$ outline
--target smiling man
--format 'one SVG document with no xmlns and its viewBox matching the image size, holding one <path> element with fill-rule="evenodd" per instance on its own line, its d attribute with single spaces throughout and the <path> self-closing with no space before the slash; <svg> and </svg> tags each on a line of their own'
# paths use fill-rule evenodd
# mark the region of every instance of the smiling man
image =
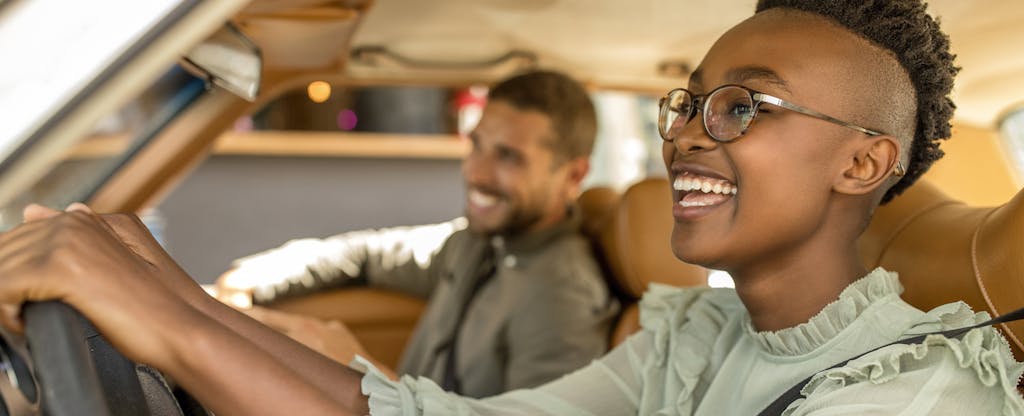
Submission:
<svg viewBox="0 0 1024 416">
<path fill-rule="evenodd" d="M 513 389 L 539 385 L 586 364 L 605 352 L 611 319 L 616 309 L 586 240 L 578 233 L 580 220 L 573 205 L 589 166 L 589 158 L 596 132 L 595 110 L 585 90 L 570 78 L 554 72 L 532 72 L 505 80 L 492 88 L 480 122 L 470 135 L 472 146 L 461 167 L 466 186 L 465 217 L 445 224 L 347 233 L 321 240 L 296 240 L 277 249 L 238 260 L 235 267 L 218 280 L 218 291 L 250 295 L 256 304 L 332 288 L 363 284 L 394 289 L 430 300 L 401 361 L 398 373 L 427 376 L 448 390 L 479 398 Z"/>
</svg>

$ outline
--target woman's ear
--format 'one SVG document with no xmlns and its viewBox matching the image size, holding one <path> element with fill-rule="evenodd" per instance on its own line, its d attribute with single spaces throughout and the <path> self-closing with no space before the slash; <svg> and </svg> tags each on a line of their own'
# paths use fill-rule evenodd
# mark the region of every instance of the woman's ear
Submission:
<svg viewBox="0 0 1024 416">
<path fill-rule="evenodd" d="M 895 173 L 900 157 L 900 147 L 898 141 L 891 136 L 884 135 L 872 137 L 867 141 L 859 143 L 851 157 L 847 159 L 845 167 L 834 188 L 838 193 L 853 195 L 864 195 L 874 191 L 884 184 L 888 178 Z"/>
</svg>

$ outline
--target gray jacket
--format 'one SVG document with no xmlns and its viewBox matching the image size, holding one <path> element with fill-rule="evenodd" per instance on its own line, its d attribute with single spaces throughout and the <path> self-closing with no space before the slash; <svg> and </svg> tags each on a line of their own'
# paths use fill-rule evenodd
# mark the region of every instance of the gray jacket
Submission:
<svg viewBox="0 0 1024 416">
<path fill-rule="evenodd" d="M 606 351 L 611 321 L 618 309 L 591 254 L 589 243 L 578 233 L 579 220 L 576 215 L 551 229 L 506 239 L 496 237 L 490 240 L 467 231 L 465 219 L 434 225 L 348 233 L 321 240 L 296 240 L 274 250 L 238 261 L 262 263 L 273 255 L 279 260 L 287 258 L 291 265 L 271 282 L 253 291 L 257 304 L 333 287 L 362 284 L 394 289 L 430 300 L 404 353 L 398 371 L 402 374 L 427 377 L 439 382 L 444 378 L 445 366 L 458 315 L 476 279 L 478 264 L 488 245 L 495 247 L 496 272 L 471 301 L 458 341 L 458 359 L 454 369 L 465 396 L 486 397 L 514 389 L 537 386 L 583 366 Z"/>
</svg>

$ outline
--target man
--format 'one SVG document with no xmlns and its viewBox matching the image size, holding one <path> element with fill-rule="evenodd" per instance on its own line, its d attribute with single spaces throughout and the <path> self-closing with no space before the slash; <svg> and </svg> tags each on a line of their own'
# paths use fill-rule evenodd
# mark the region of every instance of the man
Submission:
<svg viewBox="0 0 1024 416">
<path fill-rule="evenodd" d="M 229 298 L 239 291 L 259 304 L 326 289 L 362 284 L 398 290 L 430 301 L 399 364 L 398 373 L 430 377 L 448 390 L 474 397 L 485 397 L 513 389 L 536 386 L 586 364 L 605 352 L 610 321 L 616 310 L 585 239 L 578 232 L 580 219 L 572 206 L 587 170 L 596 130 L 595 111 L 584 89 L 566 76 L 551 72 L 530 72 L 499 83 L 491 91 L 479 125 L 470 133 L 472 146 L 461 167 L 466 185 L 465 218 L 443 224 L 348 233 L 321 240 L 296 240 L 277 249 L 242 259 L 218 281 L 218 290 Z"/>
</svg>

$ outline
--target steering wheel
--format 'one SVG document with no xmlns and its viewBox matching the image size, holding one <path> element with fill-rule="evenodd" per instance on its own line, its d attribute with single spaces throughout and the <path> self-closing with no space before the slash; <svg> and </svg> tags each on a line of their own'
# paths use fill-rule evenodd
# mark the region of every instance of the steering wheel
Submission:
<svg viewBox="0 0 1024 416">
<path fill-rule="evenodd" d="M 134 363 L 126 358 L 110 345 L 82 315 L 64 303 L 50 301 L 27 304 L 24 308 L 27 344 L 40 390 L 42 413 L 48 416 L 86 415 L 91 416 L 152 415 Z"/>
<path fill-rule="evenodd" d="M 111 415 L 102 390 L 99 376 L 88 347 L 88 338 L 84 323 L 85 319 L 76 311 L 63 303 L 55 302 L 29 303 L 23 308 L 26 327 L 26 336 L 35 371 L 42 393 L 43 414 L 58 416 L 78 414 L 102 416 Z"/>
</svg>

